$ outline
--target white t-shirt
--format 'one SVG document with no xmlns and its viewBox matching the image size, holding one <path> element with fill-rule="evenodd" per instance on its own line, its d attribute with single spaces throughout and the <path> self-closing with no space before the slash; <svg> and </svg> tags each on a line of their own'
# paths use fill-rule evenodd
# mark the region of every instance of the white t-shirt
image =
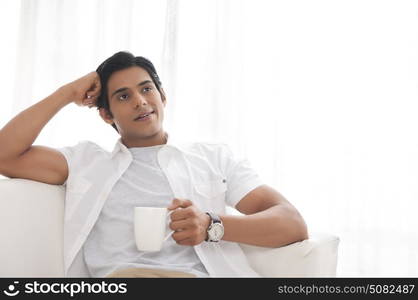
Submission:
<svg viewBox="0 0 418 300">
<path fill-rule="evenodd" d="M 137 250 L 134 237 L 134 207 L 138 206 L 147 207 L 166 207 L 170 205 L 174 195 L 164 174 L 158 164 L 157 157 L 158 150 L 164 145 L 156 145 L 158 146 L 129 148 L 133 158 L 132 162 L 121 178 L 117 181 L 104 205 L 96 223 L 93 227 L 83 247 L 85 260 L 90 273 L 94 277 L 104 277 L 117 269 L 132 268 L 158 268 L 192 273 L 198 277 L 207 277 L 208 274 L 192 246 L 186 246 L 178 245 L 171 237 L 165 241 L 161 250 L 157 252 L 146 252 Z"/>
</svg>

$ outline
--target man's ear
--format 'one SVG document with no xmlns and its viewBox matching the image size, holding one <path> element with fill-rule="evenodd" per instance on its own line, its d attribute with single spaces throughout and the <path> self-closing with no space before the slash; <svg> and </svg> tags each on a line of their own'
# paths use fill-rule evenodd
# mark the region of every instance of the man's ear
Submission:
<svg viewBox="0 0 418 300">
<path fill-rule="evenodd" d="M 107 123 L 111 125 L 114 124 L 113 117 L 113 116 L 109 111 L 104 108 L 99 108 L 99 113 L 102 119 Z"/>
</svg>

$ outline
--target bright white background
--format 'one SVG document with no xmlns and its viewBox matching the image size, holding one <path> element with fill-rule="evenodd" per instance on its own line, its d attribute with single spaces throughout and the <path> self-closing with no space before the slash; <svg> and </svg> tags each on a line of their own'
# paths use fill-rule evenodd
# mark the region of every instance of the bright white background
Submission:
<svg viewBox="0 0 418 300">
<path fill-rule="evenodd" d="M 26 107 L 44 98 L 60 86 L 94 69 L 107 57 L 122 49 L 150 58 L 157 67 L 168 95 L 165 129 L 180 135 L 186 140 L 208 140 L 228 143 L 237 154 L 247 157 L 265 181 L 286 196 L 303 214 L 311 231 L 326 231 L 341 237 L 338 276 L 418 276 L 418 117 L 418 1 L 392 0 L 242 1 L 186 0 L 128 1 L 97 1 L 2 0 L 0 4 L 1 69 L 0 76 L 1 97 L 0 127 Z M 110 150 L 117 137 L 116 132 L 99 118 L 96 111 L 71 104 L 60 112 L 45 128 L 35 143 L 56 147 L 71 145 L 85 139 L 94 141 Z"/>
</svg>

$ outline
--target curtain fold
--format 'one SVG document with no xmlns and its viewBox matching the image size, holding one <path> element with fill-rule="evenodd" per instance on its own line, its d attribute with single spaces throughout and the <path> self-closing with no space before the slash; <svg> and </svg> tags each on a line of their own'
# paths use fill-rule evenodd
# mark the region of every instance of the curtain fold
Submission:
<svg viewBox="0 0 418 300">
<path fill-rule="evenodd" d="M 177 64 L 177 58 L 178 44 L 177 37 L 179 13 L 178 9 L 179 5 L 179 0 L 173 0 L 166 3 L 165 22 L 165 27 L 161 62 L 162 68 L 160 77 L 163 78 L 163 88 L 169 103 L 166 107 L 165 122 L 167 128 L 172 128 L 177 120 L 173 117 L 177 115 L 176 107 L 177 105 L 176 96 L 177 74 L 176 76 Z"/>
</svg>

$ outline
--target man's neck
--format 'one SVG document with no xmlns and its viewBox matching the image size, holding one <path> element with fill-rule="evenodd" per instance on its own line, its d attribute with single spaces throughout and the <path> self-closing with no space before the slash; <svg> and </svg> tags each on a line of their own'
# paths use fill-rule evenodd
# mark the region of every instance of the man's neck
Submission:
<svg viewBox="0 0 418 300">
<path fill-rule="evenodd" d="M 137 147 L 149 147 L 158 145 L 162 145 L 167 143 L 168 134 L 163 131 L 157 135 L 144 139 L 126 139 L 122 137 L 121 140 L 124 145 L 128 148 Z"/>
</svg>

